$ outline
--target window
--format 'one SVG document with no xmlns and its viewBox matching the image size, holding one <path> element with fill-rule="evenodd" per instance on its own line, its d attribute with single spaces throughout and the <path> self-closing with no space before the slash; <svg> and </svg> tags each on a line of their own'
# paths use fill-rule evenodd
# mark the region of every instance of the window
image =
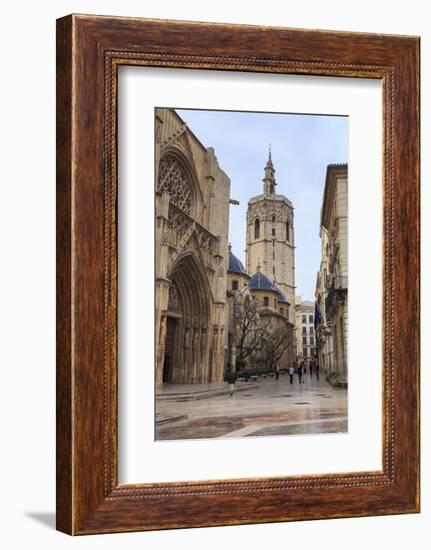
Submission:
<svg viewBox="0 0 431 550">
<path fill-rule="evenodd" d="M 275 260 L 275 251 L 273 251 L 273 260 Z"/>
<path fill-rule="evenodd" d="M 312 334 L 314 333 L 314 329 L 313 326 L 310 326 L 309 329 L 309 333 Z"/>
<path fill-rule="evenodd" d="M 254 238 L 256 239 L 260 238 L 260 221 L 258 218 L 255 220 L 254 233 Z"/>
<path fill-rule="evenodd" d="M 307 357 L 308 353 L 307 354 L 308 350 L 309 349 L 305 348 L 303 350 L 303 356 L 306 357 Z"/>
<path fill-rule="evenodd" d="M 305 337 L 303 337 L 302 341 L 304 346 L 305 345 L 307 344 L 307 338 Z"/>
<path fill-rule="evenodd" d="M 272 228 L 272 236 L 275 236 L 275 228 Z"/>
<path fill-rule="evenodd" d="M 306 327 L 303 327 L 302 330 L 302 334 L 305 335 L 307 334 Z"/>
<path fill-rule="evenodd" d="M 275 310 L 277 306 L 277 301 L 278 300 L 274 299 L 274 306 Z"/>
<path fill-rule="evenodd" d="M 273 248 L 275 246 L 275 242 L 273 239 L 272 244 Z"/>
<path fill-rule="evenodd" d="M 237 289 L 238 291 L 238 282 L 237 280 L 233 280 L 232 283 L 232 290 L 236 291 Z"/>
<path fill-rule="evenodd" d="M 286 241 L 290 241 L 290 225 L 288 220 L 286 223 Z"/>
<path fill-rule="evenodd" d="M 282 308 L 280 308 L 280 314 L 283 315 L 284 315 L 284 309 Z"/>
<path fill-rule="evenodd" d="M 309 318 L 309 323 L 313 323 L 313 315 L 310 315 Z"/>
<path fill-rule="evenodd" d="M 273 265 L 273 274 L 275 277 L 275 265 Z"/>
<path fill-rule="evenodd" d="M 306 315 L 302 315 L 302 323 L 306 323 Z"/>
<path fill-rule="evenodd" d="M 314 345 L 314 336 L 310 336 L 310 345 Z"/>
<path fill-rule="evenodd" d="M 272 217 L 272 223 L 275 223 L 276 222 L 276 218 L 274 214 Z"/>
<path fill-rule="evenodd" d="M 263 305 L 266 307 L 270 306 L 269 305 L 269 299 L 266 295 L 263 299 Z"/>
</svg>

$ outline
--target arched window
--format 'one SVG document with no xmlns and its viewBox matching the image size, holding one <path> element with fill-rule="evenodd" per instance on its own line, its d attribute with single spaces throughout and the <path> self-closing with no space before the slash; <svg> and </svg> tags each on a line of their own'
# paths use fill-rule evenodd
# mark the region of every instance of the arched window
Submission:
<svg viewBox="0 0 431 550">
<path fill-rule="evenodd" d="M 157 193 L 168 193 L 170 198 L 170 202 L 185 212 L 186 214 L 191 215 L 193 206 L 193 193 L 190 179 L 182 163 L 174 155 L 167 155 L 160 161 L 157 188 Z"/>
<path fill-rule="evenodd" d="M 260 221 L 258 218 L 255 220 L 254 231 L 254 238 L 256 239 L 260 238 Z"/>
<path fill-rule="evenodd" d="M 276 221 L 276 217 L 274 214 L 272 217 L 272 223 L 275 223 Z"/>
<path fill-rule="evenodd" d="M 286 223 L 286 240 L 289 241 L 290 241 L 290 225 L 288 220 Z"/>
</svg>

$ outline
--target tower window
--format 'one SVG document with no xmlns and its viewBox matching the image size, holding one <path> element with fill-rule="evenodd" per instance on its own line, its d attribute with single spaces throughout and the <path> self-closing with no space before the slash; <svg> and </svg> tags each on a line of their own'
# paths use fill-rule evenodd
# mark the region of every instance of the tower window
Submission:
<svg viewBox="0 0 431 550">
<path fill-rule="evenodd" d="M 274 214 L 272 217 L 272 223 L 275 223 L 276 222 L 276 218 Z"/>
<path fill-rule="evenodd" d="M 258 219 L 255 220 L 254 231 L 254 238 L 256 239 L 260 238 L 260 220 Z"/>
<path fill-rule="evenodd" d="M 236 291 L 237 289 L 238 291 L 238 282 L 237 280 L 233 280 L 232 283 L 232 290 Z"/>
<path fill-rule="evenodd" d="M 286 240 L 289 241 L 290 241 L 290 225 L 288 221 L 286 223 Z"/>
<path fill-rule="evenodd" d="M 270 186 L 270 193 L 273 194 L 274 192 L 274 186 L 272 183 Z"/>
<path fill-rule="evenodd" d="M 275 228 L 272 228 L 272 236 L 275 236 Z"/>
<path fill-rule="evenodd" d="M 269 305 L 269 299 L 266 295 L 263 299 L 263 305 L 266 307 L 270 306 Z"/>
</svg>

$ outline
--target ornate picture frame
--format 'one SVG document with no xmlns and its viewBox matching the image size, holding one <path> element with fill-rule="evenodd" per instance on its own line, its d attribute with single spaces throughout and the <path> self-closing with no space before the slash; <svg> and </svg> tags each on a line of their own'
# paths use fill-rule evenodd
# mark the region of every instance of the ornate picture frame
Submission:
<svg viewBox="0 0 431 550">
<path fill-rule="evenodd" d="M 72 535 L 100 533 L 408 513 L 419 512 L 419 37 L 415 37 L 233 25 L 78 15 L 71 15 L 57 20 L 57 529 Z M 383 382 L 382 470 L 248 479 L 148 483 L 133 485 L 118 484 L 117 287 L 117 80 L 119 65 L 380 79 L 383 91 Z"/>
</svg>

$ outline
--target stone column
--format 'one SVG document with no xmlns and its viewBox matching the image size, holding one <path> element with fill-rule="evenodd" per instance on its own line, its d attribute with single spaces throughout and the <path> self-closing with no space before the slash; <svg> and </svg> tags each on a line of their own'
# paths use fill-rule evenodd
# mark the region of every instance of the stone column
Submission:
<svg viewBox="0 0 431 550">
<path fill-rule="evenodd" d="M 198 326 L 193 327 L 193 333 L 192 354 L 193 356 L 192 367 L 190 383 L 196 383 L 198 380 L 199 358 L 200 344 L 200 331 Z"/>
<path fill-rule="evenodd" d="M 213 325 L 213 333 L 211 351 L 212 378 L 212 381 L 218 381 L 218 347 L 219 329 L 218 325 Z"/>
<path fill-rule="evenodd" d="M 159 330 L 158 333 L 158 341 L 156 349 L 156 388 L 161 389 L 163 382 L 163 370 L 165 354 L 165 344 L 167 328 L 167 318 L 165 315 L 161 317 Z"/>
<path fill-rule="evenodd" d="M 185 383 L 189 378 L 191 370 L 192 356 L 192 335 L 191 328 L 187 323 L 184 330 L 183 360 L 182 373 L 181 383 Z"/>
<path fill-rule="evenodd" d="M 209 383 L 209 371 L 207 347 L 208 347 L 208 336 L 207 331 L 208 327 L 204 324 L 201 328 L 200 345 L 200 356 L 201 374 L 200 378 L 201 383 Z"/>
</svg>

